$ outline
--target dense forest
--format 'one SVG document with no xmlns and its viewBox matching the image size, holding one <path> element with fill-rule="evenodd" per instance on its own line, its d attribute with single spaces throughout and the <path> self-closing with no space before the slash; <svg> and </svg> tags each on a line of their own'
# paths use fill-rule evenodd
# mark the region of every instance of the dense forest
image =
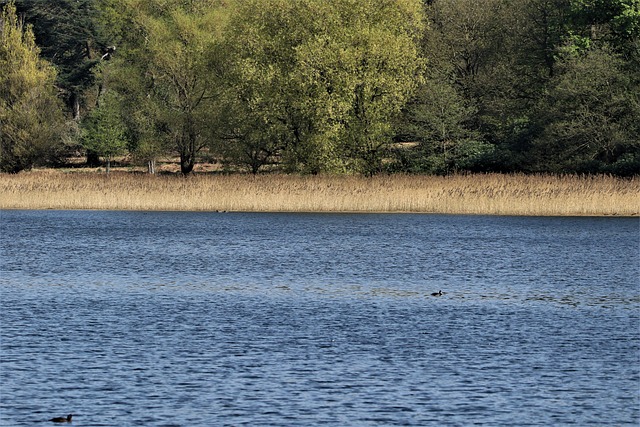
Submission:
<svg viewBox="0 0 640 427">
<path fill-rule="evenodd" d="M 623 176 L 640 173 L 640 0 L 66 0 L 0 0 L 0 171 L 15 172 L 41 165 L 62 165 L 71 157 L 85 157 L 88 164 L 108 163 L 115 157 L 147 165 L 152 173 L 156 158 L 179 157 L 181 173 L 189 175 L 197 161 L 218 162 L 229 170 L 372 174 L 388 172 L 444 174 L 468 171 L 489 172 L 609 173 Z"/>
</svg>

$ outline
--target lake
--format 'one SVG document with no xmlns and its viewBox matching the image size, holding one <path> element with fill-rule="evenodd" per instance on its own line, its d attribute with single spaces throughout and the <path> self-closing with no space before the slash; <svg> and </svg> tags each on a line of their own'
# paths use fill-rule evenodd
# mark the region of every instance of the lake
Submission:
<svg viewBox="0 0 640 427">
<path fill-rule="evenodd" d="M 280 214 L 76 211 L 0 211 L 0 426 L 48 425 L 51 417 L 74 413 L 74 426 L 467 426 L 607 426 L 638 425 L 640 418 L 640 227 L 639 218 L 558 218 L 375 214 Z"/>
</svg>

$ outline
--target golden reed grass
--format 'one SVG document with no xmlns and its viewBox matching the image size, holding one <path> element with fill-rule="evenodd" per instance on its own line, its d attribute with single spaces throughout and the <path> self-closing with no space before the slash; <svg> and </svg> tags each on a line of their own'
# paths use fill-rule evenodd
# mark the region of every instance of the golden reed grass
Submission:
<svg viewBox="0 0 640 427">
<path fill-rule="evenodd" d="M 48 170 L 0 176 L 0 209 L 94 209 L 117 210 L 251 211 L 268 212 L 419 212 L 423 213 L 564 216 L 595 216 L 608 215 L 635 216 L 640 214 L 640 178 L 624 179 L 608 176 L 504 175 L 500 174 L 453 176 L 446 177 L 406 175 L 380 176 L 369 178 L 355 176 L 235 175 L 202 174 L 185 177 L 170 175 L 150 175 L 115 172 L 108 175 L 95 173 L 66 173 L 54 170 Z"/>
</svg>

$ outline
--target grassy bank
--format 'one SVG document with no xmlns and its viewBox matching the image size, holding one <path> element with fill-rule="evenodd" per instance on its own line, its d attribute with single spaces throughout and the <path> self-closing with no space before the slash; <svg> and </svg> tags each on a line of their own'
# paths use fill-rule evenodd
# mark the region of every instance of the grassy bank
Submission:
<svg viewBox="0 0 640 427">
<path fill-rule="evenodd" d="M 442 177 L 428 176 L 382 176 L 370 178 L 347 176 L 231 175 L 198 175 L 187 177 L 168 175 L 155 176 L 129 173 L 113 173 L 109 175 L 94 173 L 65 173 L 53 170 L 0 176 L 0 209 L 88 209 L 143 210 L 335 212 L 410 212 L 513 215 L 612 215 L 631 216 L 640 214 L 640 179 L 621 179 L 607 176 L 585 177 L 571 176 L 479 175 Z"/>
</svg>

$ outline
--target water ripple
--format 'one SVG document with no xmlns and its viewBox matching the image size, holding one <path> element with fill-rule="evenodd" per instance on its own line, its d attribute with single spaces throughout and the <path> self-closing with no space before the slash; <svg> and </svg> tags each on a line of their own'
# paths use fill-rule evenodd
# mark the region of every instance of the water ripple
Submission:
<svg viewBox="0 0 640 427">
<path fill-rule="evenodd" d="M 637 222 L 618 219 L 492 218 L 400 215 L 220 215 L 179 213 L 29 212 L 2 212 L 0 235 L 16 237 L 0 241 L 0 290 L 0 426 L 31 426 L 73 411 L 75 426 L 410 425 L 546 426 L 551 425 L 636 425 L 640 420 L 640 360 Z M 117 247 L 104 237 L 112 234 Z M 441 288 L 443 296 L 430 296 Z"/>
</svg>

